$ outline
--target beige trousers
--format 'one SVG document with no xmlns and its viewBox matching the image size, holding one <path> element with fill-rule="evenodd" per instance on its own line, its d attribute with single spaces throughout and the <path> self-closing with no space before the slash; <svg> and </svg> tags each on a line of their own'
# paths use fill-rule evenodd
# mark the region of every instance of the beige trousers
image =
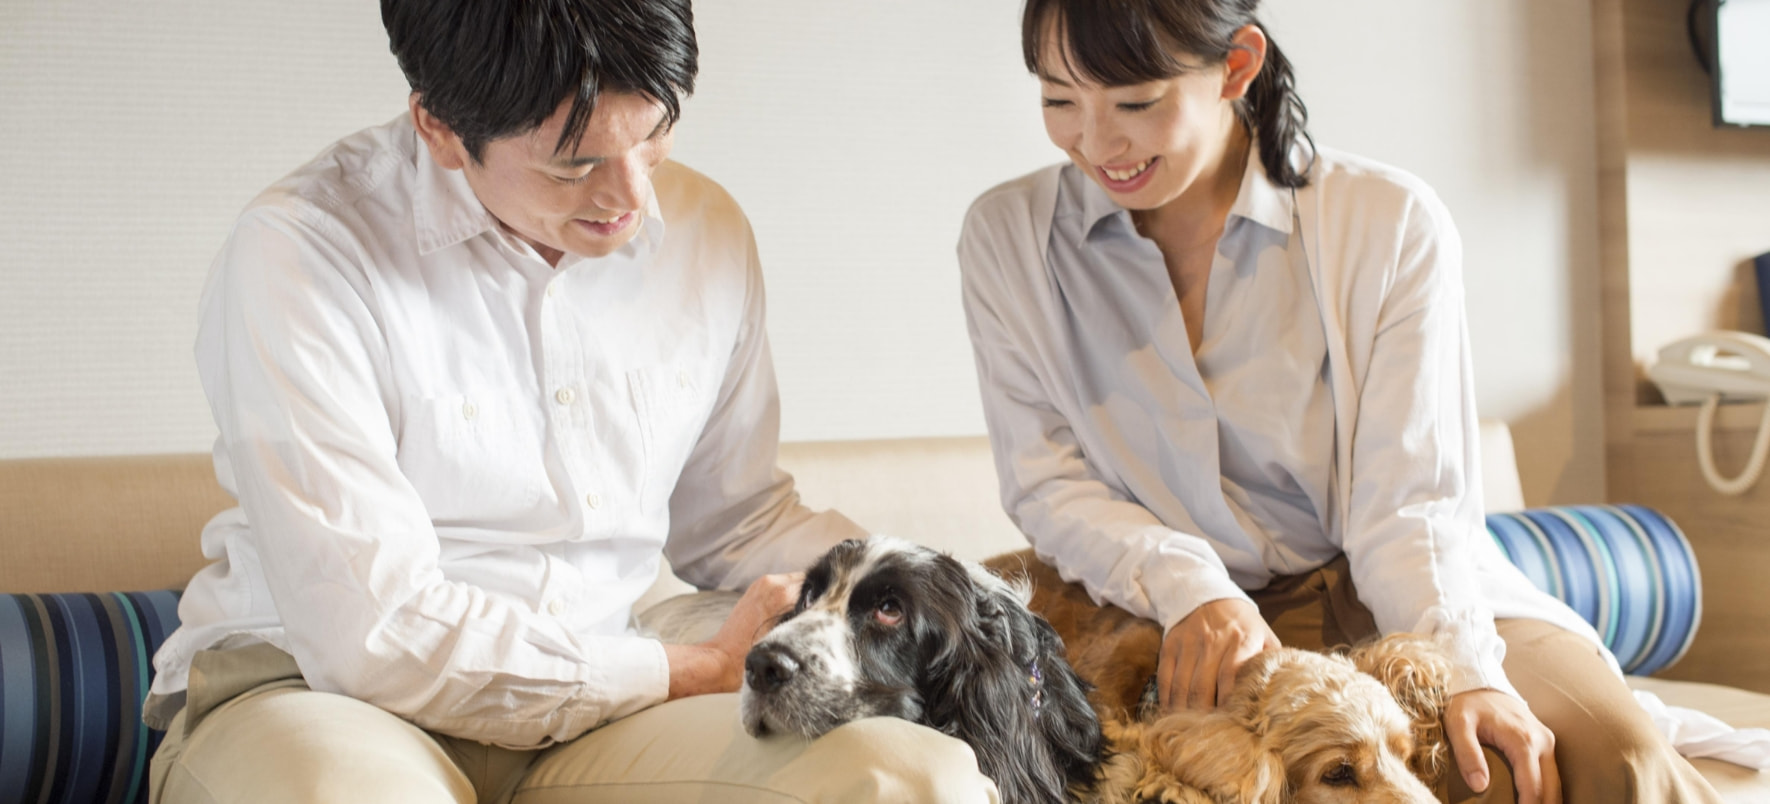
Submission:
<svg viewBox="0 0 1770 804">
<path fill-rule="evenodd" d="M 197 655 L 185 705 L 151 763 L 150 802 L 157 804 L 372 802 L 391 804 L 441 802 L 523 804 L 618 802 L 723 802 L 767 804 L 790 802 L 998 802 L 996 786 L 979 772 L 974 753 L 965 743 L 903 720 L 876 718 L 849 723 L 813 741 L 789 737 L 752 739 L 739 727 L 736 694 L 700 696 L 666 703 L 592 731 L 575 740 L 541 750 L 515 751 L 427 732 L 405 720 L 353 698 L 309 690 L 288 654 L 263 644 Z"/>
<path fill-rule="evenodd" d="M 1622 804 L 1626 802 L 1721 802 L 1718 794 L 1700 774 L 1668 744 L 1594 645 L 1582 637 L 1543 621 L 1504 618 L 1495 624 L 1507 647 L 1503 669 L 1536 716 L 1556 735 L 1556 765 L 1567 804 Z M 1284 645 L 1317 650 L 1378 636 L 1373 616 L 1358 600 L 1344 556 L 1314 572 L 1280 578 L 1251 596 Z M 1471 792 L 1454 766 L 1438 796 L 1445 802 L 1513 802 L 1511 773 L 1499 754 L 1486 748 L 1491 781 L 1485 795 Z"/>
</svg>

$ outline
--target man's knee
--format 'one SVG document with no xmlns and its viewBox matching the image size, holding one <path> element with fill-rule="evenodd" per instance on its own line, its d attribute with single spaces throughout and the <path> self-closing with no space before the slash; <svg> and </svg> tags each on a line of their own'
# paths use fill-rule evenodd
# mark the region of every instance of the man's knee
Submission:
<svg viewBox="0 0 1770 804">
<path fill-rule="evenodd" d="M 165 803 L 242 801 L 303 803 L 342 801 L 430 802 L 476 800 L 471 784 L 429 735 L 411 724 L 361 701 L 302 689 L 279 689 L 236 699 L 210 713 L 186 739 L 172 741 L 156 759 L 164 785 L 158 800 Z M 183 728 L 182 717 L 173 726 Z"/>
<path fill-rule="evenodd" d="M 830 770 L 832 782 L 844 789 L 830 800 L 863 800 L 885 802 L 947 802 L 969 804 L 999 801 L 995 784 L 979 771 L 976 755 L 970 745 L 929 728 L 893 718 L 872 718 L 851 723 L 832 731 L 812 743 L 801 760 Z"/>
</svg>

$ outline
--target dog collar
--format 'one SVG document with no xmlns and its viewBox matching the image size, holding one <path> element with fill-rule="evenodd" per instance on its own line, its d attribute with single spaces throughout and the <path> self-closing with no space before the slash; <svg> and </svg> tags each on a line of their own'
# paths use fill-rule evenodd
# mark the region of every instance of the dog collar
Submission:
<svg viewBox="0 0 1770 804">
<path fill-rule="evenodd" d="M 1033 691 L 1030 703 L 1035 719 L 1039 716 L 1042 705 L 1043 689 L 1042 671 L 1036 659 L 1029 664 L 1030 673 L 1028 680 Z"/>
</svg>

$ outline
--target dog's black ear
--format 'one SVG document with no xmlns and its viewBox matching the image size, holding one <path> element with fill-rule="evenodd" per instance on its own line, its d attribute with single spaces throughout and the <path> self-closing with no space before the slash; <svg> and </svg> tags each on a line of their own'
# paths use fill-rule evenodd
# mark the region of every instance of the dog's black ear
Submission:
<svg viewBox="0 0 1770 804">
<path fill-rule="evenodd" d="M 1102 728 L 1096 712 L 1088 700 L 1090 686 L 1077 675 L 1066 659 L 1066 650 L 1061 638 L 1047 621 L 1022 607 L 1017 607 L 1011 617 L 1032 634 L 1036 647 L 1034 660 L 1039 670 L 1042 697 L 1036 718 L 1052 758 L 1064 778 L 1066 789 L 1073 793 L 1090 788 L 1096 781 L 1096 772 L 1103 750 Z"/>
<path fill-rule="evenodd" d="M 996 782 L 1004 803 L 1067 802 L 1071 791 L 1091 787 L 1102 744 L 1100 723 L 1087 701 L 1085 687 L 1064 658 L 1063 643 L 1049 624 L 1027 610 L 1023 602 L 1006 585 L 978 576 L 957 561 L 943 556 L 940 582 L 965 591 L 964 615 L 951 625 L 948 649 L 928 668 L 925 723 L 973 746 L 982 772 Z"/>
</svg>

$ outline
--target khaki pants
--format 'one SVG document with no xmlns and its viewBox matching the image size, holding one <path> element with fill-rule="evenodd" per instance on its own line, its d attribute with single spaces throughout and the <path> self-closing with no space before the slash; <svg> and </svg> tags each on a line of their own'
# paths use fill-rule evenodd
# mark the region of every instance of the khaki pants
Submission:
<svg viewBox="0 0 1770 804">
<path fill-rule="evenodd" d="M 526 804 L 614 802 L 997 802 L 995 785 L 981 774 L 969 745 L 907 721 L 877 717 L 847 724 L 814 741 L 788 737 L 752 739 L 739 727 L 735 694 L 701 696 L 662 704 L 545 750 L 515 751 L 431 733 L 365 702 L 309 689 L 286 652 L 263 644 L 197 655 L 184 708 L 173 721 L 151 764 L 150 802 L 169 804 L 224 802 L 378 802 L 473 802 Z"/>
<path fill-rule="evenodd" d="M 1606 804 L 1628 802 L 1721 802 L 1718 794 L 1683 757 L 1676 754 L 1589 640 L 1543 621 L 1505 618 L 1495 624 L 1508 649 L 1503 664 L 1508 677 L 1534 713 L 1556 736 L 1555 756 L 1566 802 L 1573 804 Z M 1317 650 L 1378 636 L 1373 615 L 1358 601 L 1344 556 L 1314 572 L 1280 578 L 1251 596 L 1284 645 Z M 1485 794 L 1471 793 L 1454 766 L 1438 796 L 1445 802 L 1513 802 L 1511 774 L 1498 753 L 1486 749 L 1491 781 Z"/>
</svg>

